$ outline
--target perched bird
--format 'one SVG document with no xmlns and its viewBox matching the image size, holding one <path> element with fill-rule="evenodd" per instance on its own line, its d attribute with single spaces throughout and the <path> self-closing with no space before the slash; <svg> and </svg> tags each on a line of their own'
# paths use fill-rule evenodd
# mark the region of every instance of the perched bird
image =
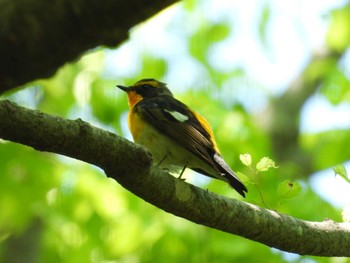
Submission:
<svg viewBox="0 0 350 263">
<path fill-rule="evenodd" d="M 130 86 L 117 85 L 117 87 L 126 92 L 128 96 L 128 102 L 130 109 L 128 117 L 128 124 L 134 140 L 137 143 L 146 146 L 150 151 L 154 160 L 160 167 L 169 169 L 171 171 L 175 168 L 179 169 L 183 168 L 180 177 L 185 169 L 189 168 L 204 175 L 224 181 L 228 183 L 240 194 L 244 197 L 247 189 L 223 159 L 218 148 L 211 128 L 209 124 L 203 117 L 175 98 L 165 84 L 154 79 L 143 79 Z"/>
</svg>

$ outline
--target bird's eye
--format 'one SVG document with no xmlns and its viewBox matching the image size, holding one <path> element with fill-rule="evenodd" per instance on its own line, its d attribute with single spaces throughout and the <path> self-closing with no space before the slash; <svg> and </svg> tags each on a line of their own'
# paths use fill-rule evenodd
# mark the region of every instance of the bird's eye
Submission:
<svg viewBox="0 0 350 263">
<path fill-rule="evenodd" d="M 151 85 L 147 84 L 143 84 L 142 87 L 143 89 L 147 90 L 148 89 L 152 89 L 153 87 Z"/>
</svg>

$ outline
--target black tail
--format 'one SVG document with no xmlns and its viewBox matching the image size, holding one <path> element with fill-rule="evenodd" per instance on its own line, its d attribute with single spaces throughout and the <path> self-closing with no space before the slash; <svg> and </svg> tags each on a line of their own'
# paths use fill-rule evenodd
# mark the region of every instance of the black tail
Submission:
<svg viewBox="0 0 350 263">
<path fill-rule="evenodd" d="M 228 182 L 238 193 L 244 197 L 248 190 L 246 187 L 240 180 L 237 176 L 226 163 L 223 159 L 219 154 L 215 153 L 213 157 L 214 160 L 217 165 L 217 167 L 216 167 L 221 174 L 225 179 L 222 180 L 228 181 Z"/>
</svg>

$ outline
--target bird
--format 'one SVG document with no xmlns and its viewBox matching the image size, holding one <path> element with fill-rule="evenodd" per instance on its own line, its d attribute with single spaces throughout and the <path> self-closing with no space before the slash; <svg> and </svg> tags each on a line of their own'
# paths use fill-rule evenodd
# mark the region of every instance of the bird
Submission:
<svg viewBox="0 0 350 263">
<path fill-rule="evenodd" d="M 129 86 L 117 85 L 118 88 L 127 93 L 128 99 L 128 103 L 130 110 L 128 114 L 128 125 L 135 143 L 145 146 L 150 152 L 155 163 L 162 169 L 166 169 L 170 172 L 178 171 L 182 168 L 180 179 L 185 169 L 188 168 L 206 176 L 224 181 L 237 191 L 243 198 L 248 191 L 246 187 L 223 159 L 217 146 L 211 126 L 206 119 L 182 102 L 176 99 L 165 83 L 149 78 L 138 80 L 135 84 Z"/>
</svg>

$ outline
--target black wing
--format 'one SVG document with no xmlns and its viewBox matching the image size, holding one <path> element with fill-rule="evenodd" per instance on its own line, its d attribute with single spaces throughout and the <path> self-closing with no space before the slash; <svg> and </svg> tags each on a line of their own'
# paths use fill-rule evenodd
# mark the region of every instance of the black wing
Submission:
<svg viewBox="0 0 350 263">
<path fill-rule="evenodd" d="M 145 120 L 151 124 L 162 133 L 166 135 L 197 156 L 201 159 L 214 167 L 216 166 L 212 156 L 215 154 L 215 150 L 209 134 L 202 126 L 190 109 L 186 105 L 172 97 L 168 96 L 161 96 L 159 97 L 151 98 L 141 101 L 135 106 L 134 110 L 138 111 Z M 176 118 L 176 114 L 184 119 L 179 120 L 180 117 Z"/>
<path fill-rule="evenodd" d="M 212 167 L 223 177 L 222 179 L 229 182 L 231 186 L 244 196 L 247 189 L 235 174 L 223 160 L 219 153 L 216 152 L 214 143 L 210 133 L 206 130 L 198 120 L 195 115 L 186 105 L 170 96 L 160 96 L 140 101 L 134 108 L 134 110 L 138 111 L 145 120 L 151 124 L 162 133 L 166 135 L 177 142 L 183 147 L 197 156 Z M 216 178 L 218 176 L 211 175 L 199 168 L 194 168 L 194 170 L 208 176 Z"/>
</svg>

